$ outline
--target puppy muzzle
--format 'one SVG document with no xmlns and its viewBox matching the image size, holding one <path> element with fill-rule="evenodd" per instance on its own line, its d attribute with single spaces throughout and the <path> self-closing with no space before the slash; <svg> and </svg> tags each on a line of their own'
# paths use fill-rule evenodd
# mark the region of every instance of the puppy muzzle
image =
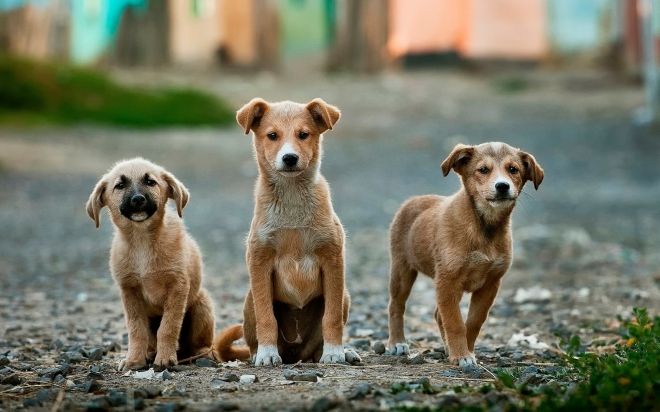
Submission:
<svg viewBox="0 0 660 412">
<path fill-rule="evenodd" d="M 130 192 L 123 199 L 120 208 L 121 214 L 128 219 L 135 222 L 141 222 L 150 218 L 157 210 L 157 206 L 149 194 L 144 193 Z"/>
</svg>

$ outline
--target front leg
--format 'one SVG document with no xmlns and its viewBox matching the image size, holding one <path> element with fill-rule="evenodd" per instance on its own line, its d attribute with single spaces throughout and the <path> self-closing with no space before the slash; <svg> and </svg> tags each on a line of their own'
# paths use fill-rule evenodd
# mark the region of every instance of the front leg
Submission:
<svg viewBox="0 0 660 412">
<path fill-rule="evenodd" d="M 324 313 L 322 321 L 323 345 L 323 352 L 319 363 L 346 363 L 346 357 L 343 346 L 344 308 L 344 297 L 345 293 L 344 274 L 344 264 L 343 247 L 336 247 L 334 248 L 329 248 L 320 253 L 324 300 Z"/>
<path fill-rule="evenodd" d="M 169 275 L 174 278 L 168 286 L 163 307 L 163 315 L 157 332 L 156 355 L 154 362 L 155 369 L 162 369 L 177 365 L 177 347 L 186 310 L 189 291 L 189 284 L 187 278 L 181 274 Z"/>
<path fill-rule="evenodd" d="M 486 284 L 472 294 L 471 299 L 468 316 L 466 323 L 467 335 L 467 344 L 470 352 L 474 352 L 474 348 L 476 339 L 484 322 L 486 321 L 488 314 L 497 294 L 501 283 L 499 277 L 497 280 Z"/>
<path fill-rule="evenodd" d="M 128 350 L 126 359 L 122 360 L 119 366 L 120 371 L 141 369 L 147 366 L 147 361 L 150 337 L 150 332 L 149 322 L 141 293 L 138 289 L 131 287 L 121 287 L 121 296 L 124 309 L 125 320 L 128 331 Z"/>
<path fill-rule="evenodd" d="M 444 330 L 445 343 L 448 350 L 448 354 L 450 362 L 457 362 L 462 367 L 466 367 L 476 365 L 476 360 L 473 354 L 469 351 L 467 343 L 466 328 L 460 310 L 460 303 L 463 293 L 460 283 L 453 279 L 449 279 L 440 272 L 436 272 L 436 292 L 438 313 L 440 317 L 439 322 Z"/>
<path fill-rule="evenodd" d="M 258 347 L 255 359 L 255 366 L 274 366 L 282 364 L 282 359 L 277 350 L 278 327 L 273 308 L 273 279 L 274 253 L 271 249 L 257 246 L 252 246 L 248 252 L 247 262 L 250 275 L 250 287 L 253 303 Z"/>
</svg>

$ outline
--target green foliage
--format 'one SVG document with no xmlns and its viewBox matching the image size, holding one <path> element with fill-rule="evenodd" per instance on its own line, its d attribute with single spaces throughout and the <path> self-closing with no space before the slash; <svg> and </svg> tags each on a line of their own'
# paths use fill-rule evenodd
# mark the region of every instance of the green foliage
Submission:
<svg viewBox="0 0 660 412">
<path fill-rule="evenodd" d="M 650 319 L 646 309 L 634 309 L 635 319 L 626 323 L 626 329 L 623 333 L 624 342 L 617 345 L 614 353 L 601 355 L 586 352 L 585 348 L 579 338 L 574 336 L 562 344 L 567 354 L 565 358 L 565 368 L 558 368 L 554 379 L 568 380 L 572 382 L 568 387 L 560 385 L 546 385 L 536 388 L 530 388 L 525 385 L 516 385 L 516 378 L 511 372 L 501 371 L 497 374 L 501 386 L 515 389 L 526 398 L 526 410 L 541 411 L 585 411 L 589 410 L 608 411 L 632 411 L 657 410 L 658 406 L 657 394 L 660 393 L 660 372 L 658 366 L 660 359 L 660 318 Z"/>
<path fill-rule="evenodd" d="M 15 121 L 69 123 L 84 122 L 139 127 L 156 127 L 178 125 L 221 125 L 233 122 L 233 110 L 221 101 L 210 95 L 191 89 L 162 89 L 152 90 L 120 86 L 104 75 L 92 70 L 68 66 L 42 63 L 0 56 L 0 121 L 9 122 Z"/>
</svg>

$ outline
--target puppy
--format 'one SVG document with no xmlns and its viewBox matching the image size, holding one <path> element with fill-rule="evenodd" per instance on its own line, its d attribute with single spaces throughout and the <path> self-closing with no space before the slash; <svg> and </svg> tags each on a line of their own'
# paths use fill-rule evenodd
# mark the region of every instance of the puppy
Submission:
<svg viewBox="0 0 660 412">
<path fill-rule="evenodd" d="M 474 350 L 475 341 L 497 294 L 501 279 L 510 266 L 512 255 L 511 214 L 526 182 L 531 180 L 537 190 L 545 174 L 533 156 L 503 143 L 492 142 L 475 146 L 457 145 L 440 166 L 445 177 L 453 169 L 462 179 L 462 188 L 452 196 L 446 197 L 431 195 L 414 197 L 405 202 L 397 212 L 391 226 L 391 260 L 388 352 L 397 355 L 407 354 L 409 349 L 404 337 L 403 320 L 406 302 L 418 273 L 421 272 L 433 278 L 435 283 L 437 304 L 435 315 L 450 360 L 464 367 L 476 365 Z M 459 306 L 464 291 L 472 293 L 467 322 L 463 321 Z"/>
<path fill-rule="evenodd" d="M 147 366 L 148 360 L 153 360 L 154 368 L 166 368 L 177 364 L 177 358 L 206 354 L 212 357 L 211 348 L 214 330 L 214 315 L 212 301 L 202 286 L 202 260 L 198 246 L 186 231 L 181 216 L 189 198 L 188 190 L 171 174 L 161 167 L 141 158 L 119 162 L 99 180 L 90 196 L 86 206 L 87 213 L 99 228 L 101 208 L 108 207 L 115 230 L 110 256 L 110 266 L 113 277 L 120 289 L 129 338 L 127 358 L 120 364 L 120 370 L 139 369 Z M 176 213 L 166 206 L 168 199 L 173 199 L 176 206 Z"/>
<path fill-rule="evenodd" d="M 269 103 L 256 97 L 237 112 L 237 121 L 246 133 L 253 132 L 253 143 L 259 174 L 256 184 L 254 214 L 248 238 L 246 259 L 250 277 L 250 288 L 244 303 L 244 335 L 256 365 L 275 365 L 300 361 L 311 361 L 325 363 L 340 363 L 360 359 L 354 351 L 342 348 L 343 329 L 348 317 L 350 298 L 345 285 L 344 262 L 344 230 L 332 207 L 328 183 L 320 173 L 322 134 L 333 127 L 340 118 L 340 110 L 318 98 L 306 104 L 290 102 Z"/>
</svg>

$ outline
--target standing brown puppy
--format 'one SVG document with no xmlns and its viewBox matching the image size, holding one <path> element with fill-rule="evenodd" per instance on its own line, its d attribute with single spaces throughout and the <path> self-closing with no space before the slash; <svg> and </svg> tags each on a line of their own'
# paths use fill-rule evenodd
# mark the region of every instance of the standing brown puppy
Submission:
<svg viewBox="0 0 660 412">
<path fill-rule="evenodd" d="M 121 370 L 144 368 L 151 359 L 157 369 L 176 365 L 178 358 L 211 352 L 214 329 L 214 316 L 212 302 L 202 286 L 202 261 L 198 246 L 188 234 L 181 219 L 183 209 L 189 200 L 188 190 L 171 174 L 159 166 L 138 157 L 118 163 L 99 180 L 89 198 L 85 209 L 99 227 L 101 209 L 107 206 L 116 230 L 111 248 L 110 265 L 112 274 L 120 289 L 129 338 L 128 356 L 120 365 Z M 168 199 L 173 199 L 176 205 L 176 213 L 166 206 Z"/>
<path fill-rule="evenodd" d="M 461 178 L 463 188 L 450 197 L 430 195 L 414 197 L 405 202 L 396 214 L 391 226 L 391 261 L 388 352 L 397 355 L 407 354 L 409 349 L 404 337 L 403 320 L 406 301 L 419 271 L 435 279 L 437 304 L 435 316 L 450 360 L 464 367 L 476 365 L 474 350 L 475 341 L 497 294 L 501 279 L 510 266 L 512 254 L 511 221 L 510 217 L 518 197 L 527 181 L 532 181 L 537 190 L 545 174 L 532 155 L 503 143 L 493 142 L 475 146 L 457 145 L 441 165 L 444 177 L 453 169 Z M 459 305 L 464 292 L 472 293 L 467 322 L 463 322 Z"/>
<path fill-rule="evenodd" d="M 246 341 L 257 365 L 274 365 L 304 361 L 327 363 L 338 363 L 359 359 L 354 351 L 343 348 L 343 329 L 348 317 L 350 302 L 344 279 L 344 230 L 332 207 L 328 183 L 320 173 L 322 133 L 333 127 L 340 117 L 339 110 L 318 98 L 306 104 L 290 102 L 269 103 L 256 97 L 237 112 L 237 121 L 246 133 L 253 132 L 253 142 L 259 173 L 255 189 L 255 210 L 248 238 L 246 259 L 250 277 L 250 289 L 245 299 L 243 328 Z"/>
</svg>

